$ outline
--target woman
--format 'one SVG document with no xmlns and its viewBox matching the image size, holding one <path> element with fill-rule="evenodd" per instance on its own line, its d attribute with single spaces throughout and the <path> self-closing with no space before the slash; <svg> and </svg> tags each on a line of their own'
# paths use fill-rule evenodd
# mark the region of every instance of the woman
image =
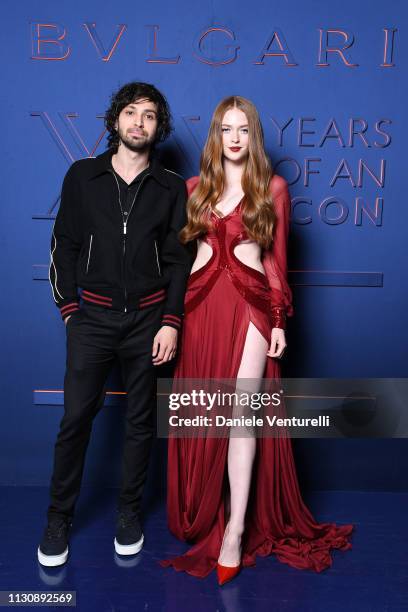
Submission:
<svg viewBox="0 0 408 612">
<path fill-rule="evenodd" d="M 183 243 L 197 240 L 197 255 L 191 272 L 185 300 L 185 318 L 175 380 L 192 378 L 249 380 L 280 379 L 279 360 L 286 346 L 285 331 L 286 316 L 293 315 L 291 291 L 287 282 L 287 240 L 289 228 L 290 198 L 286 181 L 273 173 L 264 149 L 263 133 L 256 107 L 245 98 L 234 96 L 222 100 L 215 110 L 200 165 L 200 176 L 188 180 L 188 223 L 179 236 Z M 230 435 L 222 438 L 196 437 L 192 439 L 170 437 L 168 462 L 168 517 L 170 530 L 180 539 L 195 543 L 184 555 L 160 563 L 203 578 L 216 566 L 220 585 L 234 577 L 242 566 L 254 565 L 256 555 L 276 554 L 279 560 L 299 569 L 309 568 L 319 572 L 331 565 L 330 548 L 348 549 L 353 525 L 318 524 L 302 501 L 297 480 L 290 439 L 252 436 L 238 437 Z"/>
</svg>

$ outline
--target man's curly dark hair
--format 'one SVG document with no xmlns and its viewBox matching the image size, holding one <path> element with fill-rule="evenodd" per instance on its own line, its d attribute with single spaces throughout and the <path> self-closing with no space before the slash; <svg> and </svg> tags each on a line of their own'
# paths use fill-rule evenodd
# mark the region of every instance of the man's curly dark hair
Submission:
<svg viewBox="0 0 408 612">
<path fill-rule="evenodd" d="M 139 100 L 147 99 L 152 102 L 156 103 L 158 114 L 158 125 L 155 143 L 164 141 L 169 136 L 172 129 L 171 122 L 171 115 L 168 103 L 164 96 L 154 85 L 141 82 L 131 82 L 121 87 L 118 91 L 113 93 L 111 97 L 111 103 L 105 115 L 105 125 L 109 134 L 107 138 L 109 148 L 117 150 L 119 143 L 119 138 L 118 133 L 115 128 L 115 124 L 121 111 L 128 105 Z"/>
</svg>

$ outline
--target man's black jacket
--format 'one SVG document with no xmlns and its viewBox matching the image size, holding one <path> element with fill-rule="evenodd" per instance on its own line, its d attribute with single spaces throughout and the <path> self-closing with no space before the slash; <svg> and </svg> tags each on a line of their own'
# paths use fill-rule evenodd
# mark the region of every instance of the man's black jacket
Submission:
<svg viewBox="0 0 408 612">
<path fill-rule="evenodd" d="M 55 301 L 64 319 L 79 308 L 79 291 L 87 302 L 126 312 L 158 305 L 163 302 L 163 323 L 178 329 L 182 321 L 185 289 L 191 265 L 189 251 L 178 241 L 178 233 L 186 222 L 186 204 L 187 194 L 184 180 L 178 175 L 164 168 L 157 159 L 151 159 L 148 171 L 143 176 L 136 190 L 134 202 L 127 214 L 121 202 L 119 185 L 111 164 L 112 151 L 108 150 L 95 158 L 82 159 L 73 163 L 66 175 L 63 183 L 60 206 L 54 226 L 51 243 L 50 280 Z"/>
</svg>

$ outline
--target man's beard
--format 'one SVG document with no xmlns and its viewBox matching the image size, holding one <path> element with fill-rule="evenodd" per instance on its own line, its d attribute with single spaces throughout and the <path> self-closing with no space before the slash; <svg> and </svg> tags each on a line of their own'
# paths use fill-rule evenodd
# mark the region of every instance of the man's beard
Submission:
<svg viewBox="0 0 408 612">
<path fill-rule="evenodd" d="M 134 152 L 142 152 L 147 150 L 151 148 L 154 142 L 154 137 L 148 137 L 147 135 L 139 136 L 136 140 L 119 129 L 118 132 L 119 140 L 122 145 Z"/>
</svg>

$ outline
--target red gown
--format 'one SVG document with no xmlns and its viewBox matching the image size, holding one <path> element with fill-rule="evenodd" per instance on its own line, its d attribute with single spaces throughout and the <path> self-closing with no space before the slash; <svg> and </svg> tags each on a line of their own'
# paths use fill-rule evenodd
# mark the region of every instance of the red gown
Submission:
<svg viewBox="0 0 408 612">
<path fill-rule="evenodd" d="M 202 238 L 211 246 L 213 252 L 209 261 L 190 276 L 185 299 L 185 317 L 175 378 L 201 378 L 236 379 L 249 324 L 253 323 L 270 346 L 271 327 L 285 327 L 285 315 L 292 316 L 291 292 L 286 279 L 287 271 L 286 258 L 290 211 L 290 198 L 286 180 L 275 174 L 270 185 L 277 218 L 273 247 L 263 253 L 264 274 L 242 263 L 234 254 L 234 248 L 239 242 L 248 238 L 241 220 L 241 203 L 229 214 L 221 218 L 212 213 L 213 228 Z M 317 523 L 303 501 L 299 489 L 290 438 L 259 437 L 257 442 L 243 541 L 242 556 L 243 566 L 255 565 L 256 555 L 264 556 L 274 553 L 279 560 L 299 569 L 310 569 L 320 572 L 332 564 L 330 550 L 334 548 L 345 550 L 352 548 L 349 539 L 354 525 L 339 526 L 332 523 Z M 228 438 L 170 438 L 168 449 L 168 493 L 167 504 L 169 529 L 177 538 L 194 544 L 185 554 L 159 562 L 163 567 L 170 566 L 198 577 L 206 577 L 216 565 L 226 524 L 225 498 Z M 267 357 L 264 378 L 280 379 L 280 360 Z M 189 195 L 198 184 L 198 176 L 187 180 Z"/>
</svg>

